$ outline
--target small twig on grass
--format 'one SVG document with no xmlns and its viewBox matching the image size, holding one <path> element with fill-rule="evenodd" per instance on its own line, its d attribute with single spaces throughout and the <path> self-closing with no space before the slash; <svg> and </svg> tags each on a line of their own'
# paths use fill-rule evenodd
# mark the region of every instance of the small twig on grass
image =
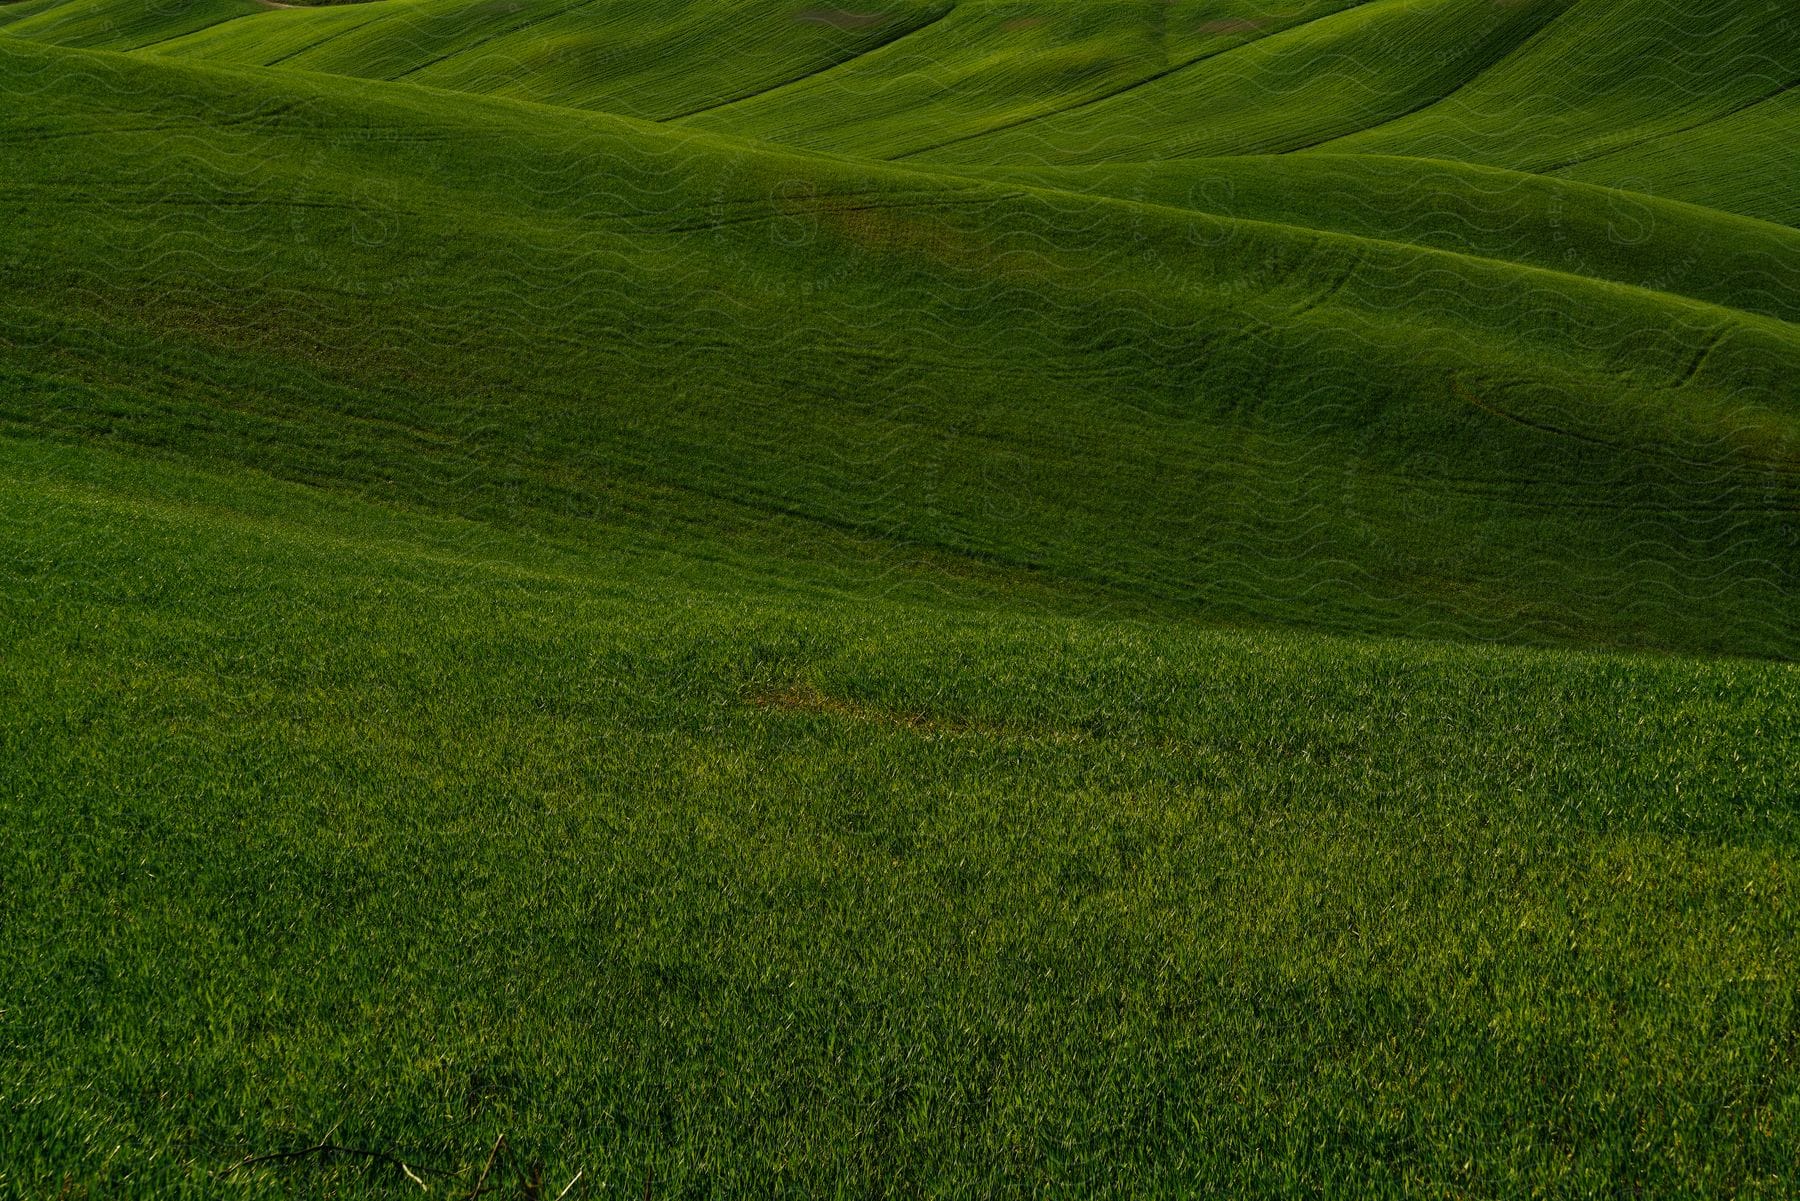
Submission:
<svg viewBox="0 0 1800 1201">
<path fill-rule="evenodd" d="M 472 1201 L 480 1195 L 501 1151 L 507 1147 L 504 1132 L 496 1138 L 483 1168 L 468 1196 L 468 1201 Z"/>
<path fill-rule="evenodd" d="M 564 1201 L 571 1193 L 575 1186 L 582 1178 L 584 1174 L 584 1170 L 579 1170 L 576 1174 L 558 1195 L 555 1201 Z"/>
<path fill-rule="evenodd" d="M 397 1167 L 423 1189 L 426 1183 L 415 1173 L 414 1167 L 392 1153 L 376 1149 L 351 1147 L 333 1143 L 326 1139 L 312 1146 L 248 1156 L 215 1175 L 222 1178 L 244 1168 L 261 1163 L 294 1160 L 314 1156 L 345 1155 L 382 1162 Z M 425 1165 L 416 1165 L 420 1171 L 443 1175 L 453 1175 L 449 1170 Z"/>
</svg>

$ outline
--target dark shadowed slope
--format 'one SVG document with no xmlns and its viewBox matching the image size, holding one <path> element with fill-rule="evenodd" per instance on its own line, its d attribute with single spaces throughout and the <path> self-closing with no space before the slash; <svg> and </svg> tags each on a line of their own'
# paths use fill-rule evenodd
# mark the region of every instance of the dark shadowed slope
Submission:
<svg viewBox="0 0 1800 1201">
<path fill-rule="evenodd" d="M 36 98 L 3 118 L 19 174 L 14 203 L 83 220 L 27 223 L 8 234 L 13 422 L 239 459 L 300 478 L 382 489 L 495 515 L 496 507 L 606 512 L 620 490 L 677 506 L 745 505 L 904 544 L 924 544 L 1214 616 L 1491 637 L 1549 638 L 1789 654 L 1796 631 L 1789 536 L 1796 495 L 1795 327 L 1772 316 L 1756 254 L 1699 300 L 1625 262 L 1598 278 L 1433 246 L 1053 189 L 795 157 L 613 119 L 372 85 L 240 74 L 13 45 L 3 52 L 10 83 Z M 1566 189 L 1558 195 L 1605 217 L 1609 193 Z M 114 353 L 147 338 L 162 348 L 152 359 Z"/>
</svg>

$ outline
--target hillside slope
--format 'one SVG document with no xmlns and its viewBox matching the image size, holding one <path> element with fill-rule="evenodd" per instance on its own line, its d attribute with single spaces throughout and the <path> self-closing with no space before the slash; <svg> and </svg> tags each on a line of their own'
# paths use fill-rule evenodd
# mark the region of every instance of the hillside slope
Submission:
<svg viewBox="0 0 1800 1201">
<path fill-rule="evenodd" d="M 1533 171 L 1574 172 L 1588 180 L 1791 223 L 1797 168 L 1780 137 L 1792 128 L 1791 96 L 1800 79 L 1800 15 L 1791 6 L 1722 0 L 1308 0 L 1275 8 L 1249 0 L 1113 0 L 1074 7 L 1024 0 L 896 0 L 852 9 L 739 0 L 688 0 L 675 6 L 615 0 L 533 0 L 471 7 L 454 0 L 387 0 L 346 6 L 269 10 L 242 20 L 252 0 L 165 10 L 133 0 L 23 0 L 12 34 L 68 44 L 390 79 L 666 120 L 834 152 L 972 164 L 1128 160 L 1312 150 L 1441 158 Z M 1730 182 L 1713 183 L 1682 149 L 1699 138 L 1715 138 Z"/>
<path fill-rule="evenodd" d="M 201 69 L 10 43 L 0 53 L 9 88 L 34 98 L 0 118 L 18 173 L 9 202 L 41 217 L 7 233 L 9 422 L 240 460 L 319 483 L 385 491 L 474 512 L 607 511 L 640 495 L 712 498 L 900 543 L 931 546 L 1218 617 L 1298 620 L 1338 627 L 1791 654 L 1796 632 L 1791 523 L 1800 495 L 1795 459 L 1800 330 L 1752 309 L 1782 306 L 1780 280 L 1758 275 L 1758 239 L 1791 262 L 1791 243 L 1750 223 L 1710 231 L 1744 245 L 1742 274 L 1674 295 L 1633 267 L 1623 283 L 1419 244 L 1055 189 L 797 157 L 599 116 L 368 84 Z M 1563 189 L 1559 203 L 1606 213 L 1610 193 Z"/>
<path fill-rule="evenodd" d="M 237 0 L 17 0 L 0 4 L 0 918 L 0 1197 L 445 1196 L 1792 1196 L 1800 1114 L 1800 243 L 1792 6 L 1715 0 L 884 0 L 847 8 L 760 0 L 384 0 L 303 10 Z"/>
<path fill-rule="evenodd" d="M 413 1189 L 400 1164 L 448 1196 L 468 1193 L 500 1134 L 512 1148 L 488 1181 L 523 1197 L 532 1174 L 672 1197 L 781 1190 L 1272 1194 L 1578 1196 L 1603 1189 L 1779 1195 L 1789 1183 L 1797 1121 L 1794 896 L 1800 674 L 1791 666 L 1209 630 L 1188 621 L 1119 621 L 1023 577 L 913 561 L 866 562 L 852 545 L 811 537 L 749 555 L 741 529 L 684 535 L 678 552 L 587 526 L 554 539 L 293 484 L 0 435 L 1 877 L 0 1192 L 219 1197 L 257 1191 L 381 1198 Z M 322 1143 L 394 1157 L 306 1152 Z"/>
</svg>

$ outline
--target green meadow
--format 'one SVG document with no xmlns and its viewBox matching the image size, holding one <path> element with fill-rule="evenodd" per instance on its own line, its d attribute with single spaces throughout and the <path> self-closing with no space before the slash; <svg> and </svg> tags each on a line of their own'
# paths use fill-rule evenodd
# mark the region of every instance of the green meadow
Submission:
<svg viewBox="0 0 1800 1201">
<path fill-rule="evenodd" d="M 245 0 L 5 0 L 0 35 L 0 1197 L 1733 1196 L 1800 1196 L 1800 11 L 1758 0 L 617 0 L 387 0 L 312 6 Z"/>
</svg>

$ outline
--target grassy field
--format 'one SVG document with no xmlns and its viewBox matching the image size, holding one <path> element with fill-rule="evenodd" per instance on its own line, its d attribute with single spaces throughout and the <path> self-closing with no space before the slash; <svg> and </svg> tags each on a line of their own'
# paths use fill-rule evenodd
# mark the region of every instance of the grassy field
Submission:
<svg viewBox="0 0 1800 1201">
<path fill-rule="evenodd" d="M 0 5 L 0 1117 L 0 1196 L 526 1196 L 929 1195 L 1800 1196 L 1800 286 L 1800 16 L 1779 5 L 1658 0 L 891 0 L 851 9 L 738 0 L 407 0 L 292 8 L 242 0 L 20 0 Z"/>
</svg>

